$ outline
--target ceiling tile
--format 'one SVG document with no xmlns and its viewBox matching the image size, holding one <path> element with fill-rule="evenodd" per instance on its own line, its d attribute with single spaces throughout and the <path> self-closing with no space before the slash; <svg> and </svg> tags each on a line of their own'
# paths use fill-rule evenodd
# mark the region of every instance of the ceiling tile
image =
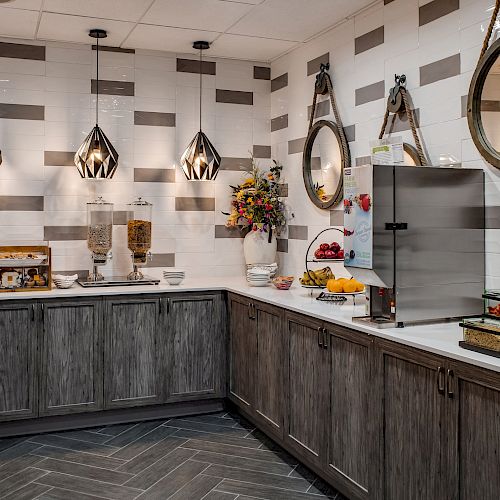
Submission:
<svg viewBox="0 0 500 500">
<path fill-rule="evenodd" d="M 184 28 L 206 30 L 221 32 L 226 30 L 254 7 L 248 4 L 229 2 L 217 0 L 156 0 L 141 22 L 143 23 L 167 26 L 172 26 Z"/>
<path fill-rule="evenodd" d="M 39 11 L 41 7 L 42 3 L 42 0 L 13 0 L 15 1 L 8 2 L 8 7 L 11 8 L 31 10 L 34 10 Z"/>
<path fill-rule="evenodd" d="M 210 51 L 210 56 L 215 57 L 224 57 L 267 62 L 295 46 L 297 42 L 242 36 L 231 34 L 222 34 L 212 45 Z"/>
<path fill-rule="evenodd" d="M 41 17 L 40 25 L 37 36 L 38 39 L 75 42 L 88 43 L 92 42 L 88 35 L 90 29 L 98 28 L 107 30 L 108 34 L 104 44 L 111 46 L 119 46 L 133 27 L 134 23 L 93 18 L 89 17 L 83 17 L 49 13 L 44 12 Z"/>
<path fill-rule="evenodd" d="M 0 36 L 23 38 L 30 39 L 34 39 L 38 18 L 38 11 L 25 10 L 6 8 L 8 7 L 0 7 Z"/>
<path fill-rule="evenodd" d="M 50 12 L 86 16 L 94 16 L 100 18 L 138 22 L 150 4 L 151 0 L 76 0 L 45 0 L 43 11 Z"/>
<path fill-rule="evenodd" d="M 332 2 L 332 0 L 289 0 L 266 0 L 265 2 L 257 6 L 241 20 L 230 29 L 229 33 L 263 37 L 286 40 L 303 41 L 340 21 L 352 13 L 370 4 L 373 0 L 352 0 L 341 2 Z"/>
<path fill-rule="evenodd" d="M 198 53 L 191 47 L 193 42 L 200 39 L 212 42 L 220 33 L 208 31 L 196 30 L 139 24 L 132 32 L 122 45 L 125 48 L 131 48 L 157 50 L 161 50 L 171 52 Z"/>
</svg>

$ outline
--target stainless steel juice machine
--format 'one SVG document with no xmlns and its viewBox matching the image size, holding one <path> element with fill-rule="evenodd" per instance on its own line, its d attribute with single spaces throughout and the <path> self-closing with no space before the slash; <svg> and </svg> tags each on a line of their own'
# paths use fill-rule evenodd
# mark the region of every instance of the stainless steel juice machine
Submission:
<svg viewBox="0 0 500 500">
<path fill-rule="evenodd" d="M 367 285 L 368 308 L 366 317 L 355 319 L 369 322 L 376 326 L 403 326 L 408 323 L 432 321 L 481 314 L 483 309 L 481 296 L 484 290 L 485 274 L 485 237 L 484 174 L 481 169 L 372 165 L 365 165 L 344 170 L 344 231 L 345 267 L 354 277 Z"/>
</svg>

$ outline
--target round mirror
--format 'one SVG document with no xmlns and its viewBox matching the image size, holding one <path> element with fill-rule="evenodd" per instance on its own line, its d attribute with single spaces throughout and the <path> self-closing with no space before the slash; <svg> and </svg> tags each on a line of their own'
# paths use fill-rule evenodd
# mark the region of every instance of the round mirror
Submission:
<svg viewBox="0 0 500 500">
<path fill-rule="evenodd" d="M 327 209 L 339 203 L 343 195 L 343 172 L 346 159 L 341 146 L 341 140 L 338 128 L 335 123 L 321 119 L 313 125 L 306 140 L 303 159 L 303 174 L 305 186 L 308 194 L 313 203 L 320 208 Z"/>
<path fill-rule="evenodd" d="M 468 98 L 467 115 L 469 127 L 474 143 L 484 158 L 495 167 L 500 168 L 500 40 L 496 40 L 490 47 L 479 62 L 471 82 Z"/>
</svg>

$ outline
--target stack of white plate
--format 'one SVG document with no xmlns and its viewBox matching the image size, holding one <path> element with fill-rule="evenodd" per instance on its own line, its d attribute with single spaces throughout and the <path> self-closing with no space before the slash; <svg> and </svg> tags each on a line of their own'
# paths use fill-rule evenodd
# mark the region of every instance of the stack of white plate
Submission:
<svg viewBox="0 0 500 500">
<path fill-rule="evenodd" d="M 178 285 L 184 280 L 185 276 L 185 272 L 184 270 L 176 269 L 169 269 L 163 271 L 163 275 L 166 282 L 167 282 L 171 285 Z"/>
<path fill-rule="evenodd" d="M 69 276 L 63 275 L 53 275 L 52 278 L 53 283 L 55 284 L 57 288 L 66 289 L 71 287 L 75 282 L 78 278 L 77 274 Z"/>
<path fill-rule="evenodd" d="M 262 270 L 268 270 L 270 273 L 270 278 L 274 278 L 276 275 L 278 268 L 278 267 L 277 263 L 269 264 L 259 264 L 255 263 L 257 264 L 247 264 L 247 270 L 253 270 L 257 269 Z"/>
<path fill-rule="evenodd" d="M 270 281 L 270 274 L 271 276 L 270 270 L 253 268 L 247 271 L 247 279 L 248 283 L 252 286 L 267 286 Z"/>
</svg>

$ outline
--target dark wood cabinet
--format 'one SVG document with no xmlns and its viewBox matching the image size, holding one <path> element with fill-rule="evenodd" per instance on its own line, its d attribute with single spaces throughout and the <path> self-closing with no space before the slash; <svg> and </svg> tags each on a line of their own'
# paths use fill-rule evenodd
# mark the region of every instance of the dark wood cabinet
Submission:
<svg viewBox="0 0 500 500">
<path fill-rule="evenodd" d="M 256 389 L 255 409 L 256 417 L 268 432 L 275 436 L 284 437 L 284 422 L 286 385 L 285 381 L 287 368 L 287 348 L 286 341 L 287 337 L 284 330 L 284 316 L 283 309 L 261 303 L 253 303 L 253 315 L 255 316 L 257 343 L 256 370 Z"/>
<path fill-rule="evenodd" d="M 446 404 L 445 394 L 446 378 L 445 359 L 388 342 L 378 341 L 378 365 L 380 381 L 380 391 L 378 399 L 380 403 L 379 428 L 374 436 L 380 439 L 380 451 L 379 460 L 382 472 L 379 498 L 386 500 L 399 500 L 403 498 L 413 500 L 447 498 L 444 494 L 443 472 L 446 458 L 445 448 Z"/>
<path fill-rule="evenodd" d="M 100 410 L 103 406 L 102 347 L 99 301 L 77 299 L 42 303 L 42 332 L 40 346 L 40 415 L 51 415 Z"/>
<path fill-rule="evenodd" d="M 162 366 L 159 362 L 158 356 L 159 348 L 165 340 L 164 333 L 159 327 L 159 322 L 161 310 L 159 297 L 145 296 L 121 297 L 107 299 L 105 305 L 104 387 L 105 407 L 110 408 L 136 406 L 160 403 L 165 399 L 164 388 L 167 366 Z M 159 338 L 162 334 L 161 343 Z"/>
<path fill-rule="evenodd" d="M 349 493 L 349 498 L 371 499 L 377 462 L 374 456 L 373 436 L 375 429 L 375 423 L 373 417 L 372 376 L 373 338 L 327 323 L 325 327 L 329 335 L 329 343 L 327 347 L 330 357 L 330 371 L 329 382 L 330 392 L 329 407 L 328 452 L 327 471 L 337 484 L 342 484 Z"/>
<path fill-rule="evenodd" d="M 250 301 L 238 296 L 231 295 L 229 299 L 230 315 L 230 336 L 229 349 L 230 355 L 229 378 L 229 398 L 236 404 L 247 410 L 254 409 L 256 398 L 256 367 L 257 345 L 257 332 L 256 319 L 252 305 Z"/>
<path fill-rule="evenodd" d="M 226 340 L 225 303 L 221 294 L 183 294 L 162 298 L 162 309 L 164 313 L 163 327 L 166 331 L 166 335 L 161 336 L 166 340 L 165 346 L 160 348 L 160 352 L 166 347 L 164 359 L 168 361 L 168 400 L 174 400 L 197 399 L 211 397 L 225 397 L 226 351 Z"/>
<path fill-rule="evenodd" d="M 39 330 L 38 325 L 38 306 L 32 302 L 25 301 L 0 304 L 0 356 L 2 360 L 0 364 L 0 421 L 37 416 L 38 408 L 36 377 L 37 379 L 37 347 Z"/>
<path fill-rule="evenodd" d="M 329 380 L 330 371 L 328 351 L 324 346 L 324 340 L 323 323 L 294 313 L 286 313 L 286 319 L 288 342 L 287 354 L 288 376 L 285 439 L 289 446 L 312 463 L 322 466 L 326 461 L 328 420 Z"/>
<path fill-rule="evenodd" d="M 497 500 L 500 495 L 500 374 L 461 363 L 451 361 L 447 367 L 446 397 L 448 409 L 445 430 L 447 434 L 448 466 L 445 472 L 449 473 L 444 482 L 448 487 L 445 498 L 450 498 L 464 500 L 474 498 L 485 500 Z"/>
</svg>

